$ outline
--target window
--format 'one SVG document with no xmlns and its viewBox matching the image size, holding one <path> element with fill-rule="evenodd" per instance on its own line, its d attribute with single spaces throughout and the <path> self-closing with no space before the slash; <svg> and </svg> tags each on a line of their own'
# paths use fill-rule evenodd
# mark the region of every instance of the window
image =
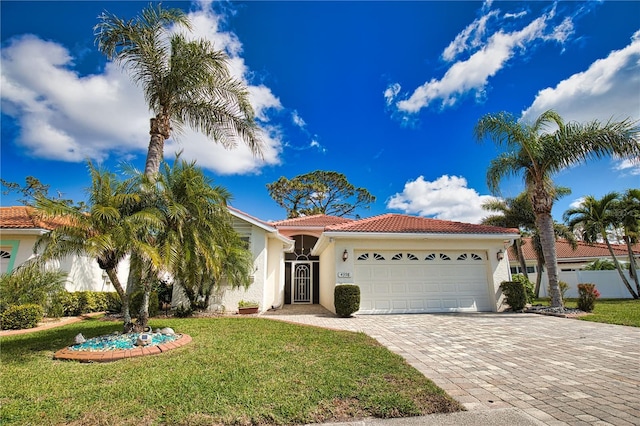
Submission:
<svg viewBox="0 0 640 426">
<path fill-rule="evenodd" d="M 436 256 L 435 253 L 430 253 L 432 254 L 427 255 L 425 259 L 426 260 L 435 260 Z"/>
<path fill-rule="evenodd" d="M 443 260 L 451 260 L 451 259 L 448 255 L 441 253 L 440 254 L 440 259 Z"/>
<path fill-rule="evenodd" d="M 392 260 L 402 260 L 403 256 L 402 253 L 399 253 L 395 254 L 392 258 Z"/>
<path fill-rule="evenodd" d="M 409 253 L 406 254 L 406 255 L 409 260 L 419 260 L 418 257 L 413 254 Z"/>
<path fill-rule="evenodd" d="M 4 250 L 0 250 L 0 259 L 10 259 L 11 257 L 10 253 Z"/>
<path fill-rule="evenodd" d="M 373 253 L 373 256 L 375 260 L 385 260 L 385 258 L 381 255 L 377 253 Z"/>
<path fill-rule="evenodd" d="M 467 255 L 468 254 L 464 253 L 459 256 L 458 256 L 456 260 L 465 260 L 467 259 Z"/>
<path fill-rule="evenodd" d="M 369 258 L 369 254 L 367 253 L 365 253 L 358 256 L 357 260 L 368 260 Z"/>
<path fill-rule="evenodd" d="M 473 253 L 471 253 L 471 256 L 473 260 L 477 260 L 482 261 L 482 257 L 477 254 Z"/>
</svg>

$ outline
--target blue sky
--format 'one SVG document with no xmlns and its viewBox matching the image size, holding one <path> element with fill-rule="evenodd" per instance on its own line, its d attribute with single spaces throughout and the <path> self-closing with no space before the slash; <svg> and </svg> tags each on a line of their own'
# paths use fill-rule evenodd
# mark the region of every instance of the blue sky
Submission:
<svg viewBox="0 0 640 426">
<path fill-rule="evenodd" d="M 196 160 L 216 182 L 233 193 L 232 205 L 264 220 L 283 219 L 286 213 L 269 196 L 265 185 L 283 176 L 290 178 L 316 169 L 342 172 L 353 185 L 366 188 L 378 198 L 369 210 L 359 210 L 361 217 L 392 212 L 477 223 L 486 214 L 479 206 L 491 196 L 485 184 L 487 164 L 499 153 L 491 143 L 476 143 L 472 130 L 482 114 L 506 111 L 530 121 L 546 109 L 555 109 L 567 120 L 640 119 L 640 2 L 358 2 L 257 1 L 225 3 L 164 2 L 164 6 L 184 8 L 194 21 L 194 36 L 210 38 L 230 55 L 232 72 L 248 84 L 263 136 L 265 158 L 255 159 L 241 146 L 231 152 L 189 131 L 167 141 L 164 158 L 171 159 L 175 150 L 183 150 L 183 158 Z M 96 52 L 92 29 L 103 9 L 127 19 L 137 14 L 148 2 L 35 1 L 0 1 L 2 57 L 0 96 L 2 111 L 1 178 L 22 183 L 31 174 L 68 198 L 81 200 L 88 181 L 86 158 L 117 172 L 122 161 L 144 168 L 150 115 L 141 93 L 119 69 Z M 609 191 L 640 187 L 640 164 L 614 159 L 605 159 L 556 174 L 555 183 L 570 187 L 573 193 L 556 204 L 553 213 L 557 220 L 568 207 L 585 195 L 601 196 Z M 521 178 L 504 181 L 501 196 L 515 196 L 524 189 Z M 15 196 L 2 196 L 2 206 L 17 204 Z"/>
</svg>

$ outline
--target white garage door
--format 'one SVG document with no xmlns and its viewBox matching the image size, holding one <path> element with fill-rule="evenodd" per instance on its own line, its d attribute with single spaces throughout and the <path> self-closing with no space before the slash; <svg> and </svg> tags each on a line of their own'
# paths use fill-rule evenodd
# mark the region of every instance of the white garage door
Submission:
<svg viewBox="0 0 640 426">
<path fill-rule="evenodd" d="M 424 252 L 412 251 L 372 251 L 356 252 L 355 269 L 355 283 L 359 285 L 361 290 L 361 298 L 360 313 L 464 312 L 491 311 L 487 273 L 486 253 L 482 252 L 466 251 L 453 252 L 449 251 Z"/>
</svg>

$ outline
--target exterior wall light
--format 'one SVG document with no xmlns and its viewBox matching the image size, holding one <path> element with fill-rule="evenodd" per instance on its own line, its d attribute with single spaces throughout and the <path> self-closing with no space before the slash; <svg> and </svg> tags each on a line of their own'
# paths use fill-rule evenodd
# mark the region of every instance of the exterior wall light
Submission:
<svg viewBox="0 0 640 426">
<path fill-rule="evenodd" d="M 349 254 L 348 256 L 348 251 L 345 249 L 342 255 L 342 258 L 343 262 L 346 262 L 347 258 L 348 260 Z"/>
<path fill-rule="evenodd" d="M 504 258 L 504 253 L 502 249 L 500 249 L 497 253 L 497 259 L 498 261 L 502 261 Z"/>
</svg>

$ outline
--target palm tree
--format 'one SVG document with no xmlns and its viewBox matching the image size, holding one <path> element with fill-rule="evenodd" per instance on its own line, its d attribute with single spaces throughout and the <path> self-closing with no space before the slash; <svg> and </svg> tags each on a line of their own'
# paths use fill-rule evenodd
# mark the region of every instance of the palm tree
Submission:
<svg viewBox="0 0 640 426">
<path fill-rule="evenodd" d="M 255 155 L 261 155 L 261 145 L 252 107 L 249 102 L 247 89 L 242 83 L 231 76 L 227 67 L 227 56 L 223 51 L 215 50 L 211 42 L 204 40 L 188 41 L 183 33 L 171 33 L 171 25 L 192 29 L 188 18 L 181 9 L 164 9 L 160 6 L 149 5 L 136 18 L 125 21 L 110 13 L 103 13 L 94 29 L 98 49 L 110 59 L 120 64 L 129 71 L 134 82 L 142 86 L 146 101 L 154 116 L 150 122 L 150 140 L 144 173 L 151 178 L 158 173 L 163 156 L 164 143 L 170 136 L 173 129 L 179 130 L 186 125 L 205 134 L 210 138 L 228 148 L 236 146 L 236 136 L 240 137 Z"/>
<path fill-rule="evenodd" d="M 536 229 L 532 236 L 531 242 L 536 255 L 537 265 L 536 270 L 537 268 L 536 282 L 534 290 L 535 297 L 538 298 L 540 290 L 542 278 L 542 273 L 544 269 L 545 263 L 543 251 L 540 237 L 540 233 Z M 559 238 L 565 239 L 569 243 L 573 250 L 576 250 L 577 246 L 577 242 L 574 234 L 564 225 L 554 221 L 554 229 L 555 241 Z"/>
<path fill-rule="evenodd" d="M 191 303 L 195 305 L 200 296 L 204 299 L 203 307 L 207 307 L 212 291 L 222 285 L 225 281 L 233 287 L 249 286 L 253 263 L 251 253 L 233 227 L 227 204 L 230 194 L 223 187 L 215 186 L 194 163 L 190 163 L 180 160 L 178 155 L 172 166 L 165 162 L 153 186 L 157 189 L 153 206 L 164 223 L 163 230 L 157 236 L 157 245 L 167 270 L 184 290 Z"/>
<path fill-rule="evenodd" d="M 42 219 L 51 219 L 55 218 L 63 224 L 39 238 L 34 247 L 34 251 L 41 251 L 40 258 L 43 262 L 53 259 L 62 259 L 70 255 L 87 255 L 96 259 L 100 268 L 105 271 L 122 301 L 122 312 L 126 331 L 130 328 L 129 296 L 121 284 L 117 274 L 118 264 L 128 255 L 133 253 L 152 264 L 159 264 L 160 260 L 157 250 L 143 238 L 138 237 L 154 232 L 162 226 L 154 214 L 144 209 L 140 209 L 141 196 L 132 185 L 132 181 L 118 181 L 114 174 L 96 168 L 89 162 L 89 167 L 92 183 L 87 191 L 89 198 L 88 211 L 84 211 L 61 201 L 39 196 L 35 198 L 35 206 Z"/>
<path fill-rule="evenodd" d="M 583 201 L 579 207 L 571 208 L 564 213 L 564 218 L 571 230 L 580 227 L 583 240 L 588 243 L 594 243 L 601 239 L 605 242 L 611 255 L 614 264 L 623 282 L 634 299 L 638 299 L 638 295 L 631 286 L 624 274 L 623 269 L 616 257 L 606 232 L 611 229 L 616 222 L 613 209 L 619 194 L 614 191 L 605 195 L 599 200 L 591 196 L 587 196 Z"/>
<path fill-rule="evenodd" d="M 474 131 L 477 140 L 491 139 L 498 147 L 503 147 L 508 150 L 492 160 L 487 171 L 487 184 L 492 193 L 498 193 L 500 181 L 509 176 L 523 175 L 526 190 L 536 217 L 536 226 L 539 232 L 551 290 L 551 306 L 562 307 L 563 303 L 558 284 L 557 257 L 551 212 L 556 196 L 556 188 L 551 179 L 554 174 L 569 167 L 591 159 L 613 154 L 622 157 L 640 157 L 640 144 L 637 139 L 640 132 L 638 124 L 629 120 L 601 123 L 596 120 L 585 124 L 565 123 L 556 112 L 550 110 L 541 114 L 532 124 L 521 123 L 511 114 L 505 112 L 484 115 L 476 125 Z"/>
<path fill-rule="evenodd" d="M 633 244 L 637 243 L 640 237 L 640 189 L 629 189 L 623 195 L 620 201 L 615 207 L 615 213 L 624 232 L 623 239 L 627 247 L 629 259 L 629 271 L 630 275 L 634 280 L 636 287 L 636 291 L 640 296 L 640 281 L 638 274 L 637 265 L 633 248 Z"/>
<path fill-rule="evenodd" d="M 482 219 L 481 224 L 520 229 L 521 236 L 527 235 L 535 229 L 535 216 L 525 192 L 514 198 L 496 199 L 483 203 L 482 209 L 498 213 Z M 529 279 L 526 264 L 522 247 L 523 242 L 521 238 L 514 241 L 513 246 L 519 261 L 521 270 L 525 278 Z"/>
</svg>

